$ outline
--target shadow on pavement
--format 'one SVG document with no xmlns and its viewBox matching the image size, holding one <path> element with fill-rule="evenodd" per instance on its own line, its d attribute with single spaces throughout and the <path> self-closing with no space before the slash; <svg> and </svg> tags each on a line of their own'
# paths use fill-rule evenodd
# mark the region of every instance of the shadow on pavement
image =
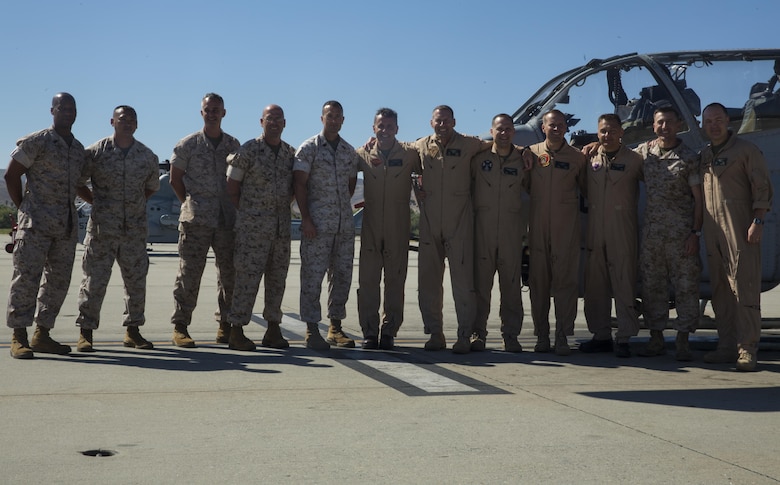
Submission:
<svg viewBox="0 0 780 485">
<path fill-rule="evenodd" d="M 719 410 L 759 413 L 780 411 L 780 387 L 763 387 L 759 388 L 703 389 L 662 390 L 628 391 L 584 392 L 579 394 L 595 398 L 620 401 Z"/>
</svg>

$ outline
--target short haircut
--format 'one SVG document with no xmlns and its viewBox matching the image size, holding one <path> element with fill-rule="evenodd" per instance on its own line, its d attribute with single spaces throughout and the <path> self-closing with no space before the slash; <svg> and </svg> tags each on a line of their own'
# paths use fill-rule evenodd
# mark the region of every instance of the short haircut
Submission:
<svg viewBox="0 0 780 485">
<path fill-rule="evenodd" d="M 619 126 L 622 126 L 622 121 L 619 116 L 613 113 L 606 113 L 599 116 L 598 120 L 599 124 L 601 121 L 605 121 L 609 123 L 613 123 Z"/>
<path fill-rule="evenodd" d="M 564 119 L 564 121 L 568 121 L 566 119 L 566 115 L 561 111 L 557 109 L 551 109 L 543 114 L 542 116 L 542 120 L 548 116 L 549 115 L 558 115 Z"/>
<path fill-rule="evenodd" d="M 120 110 L 126 111 L 130 113 L 137 118 L 137 115 L 136 110 L 132 107 L 128 105 L 120 105 L 115 108 L 114 107 L 113 113 L 115 113 Z"/>
<path fill-rule="evenodd" d="M 454 119 L 454 112 L 452 108 L 450 106 L 446 105 L 439 105 L 434 108 L 433 112 L 438 111 L 447 111 Z"/>
<path fill-rule="evenodd" d="M 54 95 L 52 99 L 52 108 L 57 106 L 63 101 L 69 101 L 75 104 L 75 98 L 70 94 L 66 92 L 61 92 Z"/>
<path fill-rule="evenodd" d="M 653 116 L 654 118 L 656 114 L 663 113 L 670 113 L 674 114 L 677 120 L 681 120 L 681 116 L 679 112 L 675 107 L 671 106 L 663 106 L 658 108 L 657 107 L 654 111 Z"/>
<path fill-rule="evenodd" d="M 224 99 L 218 94 L 211 92 L 210 92 L 203 96 L 202 101 L 203 102 L 205 102 L 209 99 L 211 99 L 218 102 L 224 107 Z"/>
<path fill-rule="evenodd" d="M 381 108 L 379 109 L 378 109 L 375 115 L 375 119 L 381 116 L 381 117 L 392 118 L 397 124 L 398 117 L 397 112 L 389 108 Z"/>
<path fill-rule="evenodd" d="M 324 114 L 325 109 L 327 106 L 331 106 L 332 108 L 336 108 L 342 112 L 344 111 L 342 106 L 341 103 L 335 100 L 329 100 L 324 103 L 322 107 L 322 111 Z"/>
<path fill-rule="evenodd" d="M 729 115 L 727 110 L 725 106 L 722 104 L 718 102 L 714 102 L 707 105 L 702 112 L 703 113 L 709 108 L 717 107 L 717 108 L 721 109 L 724 114 L 729 118 Z"/>
<path fill-rule="evenodd" d="M 494 125 L 498 119 L 502 118 L 506 118 L 511 122 L 514 124 L 514 121 L 512 117 L 508 114 L 504 113 L 502 113 L 495 115 L 492 119 L 492 120 L 491 124 Z"/>
</svg>

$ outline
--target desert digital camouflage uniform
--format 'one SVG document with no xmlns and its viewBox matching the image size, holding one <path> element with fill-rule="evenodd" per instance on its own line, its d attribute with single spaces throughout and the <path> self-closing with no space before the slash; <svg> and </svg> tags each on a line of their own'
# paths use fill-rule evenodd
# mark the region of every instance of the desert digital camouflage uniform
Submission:
<svg viewBox="0 0 780 485">
<path fill-rule="evenodd" d="M 189 325 L 196 305 L 209 247 L 214 251 L 218 284 L 218 309 L 215 313 L 215 319 L 219 322 L 226 322 L 232 297 L 235 275 L 233 262 L 235 210 L 226 192 L 227 156 L 239 150 L 240 144 L 237 139 L 224 132 L 216 148 L 201 130 L 182 139 L 175 147 L 171 159 L 171 164 L 184 171 L 183 181 L 187 191 L 186 199 L 181 208 L 180 217 L 178 250 L 179 254 L 179 268 L 173 293 L 175 309 L 171 319 L 172 324 Z"/>
<path fill-rule="evenodd" d="M 31 134 L 18 140 L 16 148 L 10 156 L 27 168 L 26 185 L 18 214 L 18 229 L 13 257 L 13 273 L 10 285 L 7 313 L 7 325 L 11 328 L 23 328 L 31 326 L 33 322 L 44 328 L 52 328 L 67 293 L 71 277 L 77 239 L 78 224 L 75 205 L 76 189 L 85 161 L 84 147 L 75 137 L 69 145 L 52 127 Z"/>
<path fill-rule="evenodd" d="M 550 297 L 554 299 L 556 325 L 555 330 L 556 336 L 568 336 L 573 334 L 577 308 L 581 232 L 580 225 L 579 196 L 586 184 L 586 159 L 581 152 L 566 143 L 557 151 L 548 150 L 545 141 L 529 147 L 538 160 L 523 180 L 530 195 L 529 231 L 528 236 L 530 255 L 529 282 L 531 309 L 534 326 L 534 334 L 541 337 L 549 335 Z"/>
<path fill-rule="evenodd" d="M 419 305 L 426 334 L 443 333 L 443 293 L 444 259 L 447 258 L 458 325 L 457 335 L 459 339 L 468 339 L 472 336 L 476 309 L 476 299 L 474 284 L 473 210 L 471 192 L 471 160 L 483 147 L 483 142 L 477 138 L 454 132 L 447 146 L 442 146 L 433 134 L 415 141 L 414 145 L 420 153 L 423 173 L 422 183 L 426 198 L 420 204 L 420 232 L 418 273 L 419 285 Z"/>
<path fill-rule="evenodd" d="M 158 157 L 147 147 L 137 140 L 126 150 L 115 146 L 113 136 L 102 139 L 86 149 L 87 160 L 79 186 L 83 186 L 90 178 L 93 203 L 84 243 L 85 249 L 82 262 L 83 276 L 78 299 L 79 315 L 76 321 L 78 327 L 97 330 L 100 319 L 100 313 L 115 259 L 119 265 L 125 288 L 125 309 L 123 325 L 141 326 L 144 322 L 146 283 L 149 261 L 146 249 L 147 228 L 146 205 L 146 191 L 159 191 L 159 178 Z"/>
<path fill-rule="evenodd" d="M 496 270 L 499 276 L 501 333 L 504 337 L 515 338 L 520 334 L 523 318 L 521 265 L 522 261 L 522 241 L 524 230 L 521 224 L 521 215 L 524 171 L 522 148 L 515 146 L 507 157 L 498 156 L 494 146 L 474 156 L 471 161 L 471 167 L 474 189 L 475 225 L 475 284 L 477 299 L 477 308 L 475 332 L 483 341 L 487 335 L 487 321 L 490 310 L 491 295 Z"/>
<path fill-rule="evenodd" d="M 643 158 L 625 146 L 621 147 L 612 160 L 601 146 L 590 162 L 587 177 L 588 221 L 585 270 L 584 310 L 589 330 L 596 340 L 608 340 L 612 338 L 611 329 L 612 298 L 614 298 L 618 328 L 615 337 L 620 344 L 639 332 L 638 312 L 635 303 L 638 274 L 638 215 L 639 183 L 643 177 Z"/>
<path fill-rule="evenodd" d="M 359 170 L 363 172 L 364 194 L 365 200 L 360 242 L 358 305 L 359 320 L 364 336 L 378 338 L 380 330 L 380 284 L 384 270 L 384 303 L 381 321 L 381 334 L 395 337 L 403 321 L 404 291 L 408 265 L 408 247 L 411 228 L 410 217 L 410 202 L 412 183 L 411 173 L 421 173 L 420 160 L 417 150 L 396 141 L 388 153 L 383 153 L 376 144 L 370 151 L 362 147 L 356 149 L 360 159 Z"/>
<path fill-rule="evenodd" d="M 682 142 L 674 148 L 667 150 L 662 149 L 656 139 L 639 145 L 634 151 L 644 158 L 643 168 L 647 194 L 640 249 L 640 277 L 642 285 L 642 299 L 645 324 L 650 330 L 663 330 L 668 320 L 669 312 L 669 283 L 674 289 L 677 317 L 673 324 L 675 330 L 683 332 L 695 332 L 699 319 L 699 284 L 701 269 L 701 262 L 698 254 L 688 256 L 684 254 L 685 241 L 690 237 L 694 222 L 694 201 L 691 186 L 701 185 L 699 155 Z"/>
<path fill-rule="evenodd" d="M 241 182 L 240 206 L 235 224 L 236 236 L 234 259 L 236 271 L 235 287 L 228 322 L 232 325 L 246 325 L 250 320 L 261 280 L 265 276 L 265 292 L 263 316 L 266 321 L 280 323 L 283 316 L 281 306 L 285 289 L 291 251 L 291 212 L 290 207 L 293 191 L 293 168 L 295 149 L 283 141 L 277 153 L 268 145 L 261 136 L 242 145 L 237 154 L 229 158 L 228 177 Z"/>
<path fill-rule="evenodd" d="M 293 170 L 309 173 L 307 190 L 310 215 L 318 233 L 314 239 L 302 238 L 300 249 L 301 257 L 301 285 L 300 308 L 301 319 L 308 323 L 317 323 L 322 319 L 320 301 L 322 281 L 326 271 L 328 275 L 328 319 L 342 320 L 347 316 L 345 307 L 349 294 L 352 276 L 355 230 L 351 203 L 350 180 L 356 178 L 359 159 L 353 147 L 341 137 L 335 152 L 321 133 L 305 141 L 298 149 Z"/>
<path fill-rule="evenodd" d="M 704 210 L 704 231 L 710 275 L 713 286 L 712 302 L 719 338 L 718 349 L 735 350 L 745 350 L 756 355 L 761 328 L 760 297 L 761 293 L 761 244 L 748 244 L 746 235 L 754 217 L 754 209 L 771 209 L 773 190 L 766 160 L 758 147 L 732 133 L 724 146 L 715 154 L 709 145 L 701 151 L 701 169 L 703 178 Z"/>
</svg>

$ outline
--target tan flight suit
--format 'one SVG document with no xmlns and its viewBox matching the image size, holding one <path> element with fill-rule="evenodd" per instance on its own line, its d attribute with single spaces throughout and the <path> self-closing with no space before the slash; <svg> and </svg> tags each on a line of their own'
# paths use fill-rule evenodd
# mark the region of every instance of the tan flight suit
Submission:
<svg viewBox="0 0 780 485">
<path fill-rule="evenodd" d="M 530 147 L 537 159 L 524 182 L 530 195 L 529 241 L 530 255 L 529 282 L 532 316 L 534 323 L 534 334 L 538 336 L 548 336 L 550 330 L 549 315 L 551 295 L 555 300 L 556 335 L 565 336 L 572 335 L 577 311 L 578 283 L 581 237 L 579 203 L 579 192 L 584 189 L 586 174 L 586 159 L 580 151 L 565 143 L 557 152 L 547 150 L 546 143 L 542 142 Z"/>
<path fill-rule="evenodd" d="M 491 296 L 496 270 L 499 276 L 501 334 L 506 338 L 516 338 L 521 331 L 523 319 L 521 266 L 522 260 L 522 240 L 524 229 L 521 224 L 521 214 L 524 172 L 523 167 L 522 148 L 515 146 L 507 157 L 498 156 L 493 147 L 476 155 L 471 161 L 474 192 L 475 222 L 475 286 L 477 298 L 477 312 L 474 331 L 483 340 L 487 335 L 487 321 L 490 310 Z"/>
<path fill-rule="evenodd" d="M 418 267 L 419 285 L 419 304 L 426 334 L 441 333 L 443 328 L 443 291 L 444 257 L 448 260 L 458 325 L 458 338 L 468 338 L 472 335 L 476 308 L 476 300 L 473 281 L 473 213 L 471 194 L 470 160 L 483 147 L 479 139 L 462 135 L 456 132 L 446 146 L 442 146 L 433 135 L 419 139 L 414 144 L 420 153 L 423 172 L 422 182 L 425 198 L 421 203 L 419 259 Z"/>
<path fill-rule="evenodd" d="M 638 211 L 639 183 L 643 178 L 643 157 L 622 145 L 613 159 L 609 159 L 602 146 L 590 162 L 587 179 L 588 225 L 586 249 L 584 307 L 588 327 L 596 340 L 611 340 L 611 300 L 614 296 L 618 327 L 616 338 L 619 343 L 627 342 L 630 337 L 637 335 L 639 329 L 638 312 L 635 304 L 638 270 Z"/>
<path fill-rule="evenodd" d="M 380 282 L 384 269 L 384 305 L 382 319 L 382 334 L 395 337 L 403 320 L 404 290 L 407 273 L 410 226 L 410 215 L 411 173 L 421 173 L 419 153 L 412 147 L 396 142 L 386 155 L 375 145 L 369 152 L 362 147 L 356 150 L 360 160 L 358 169 L 363 172 L 365 202 L 360 240 L 359 273 L 359 288 L 356 292 L 359 318 L 364 337 L 378 338 L 380 329 Z"/>
<path fill-rule="evenodd" d="M 754 218 L 754 209 L 770 209 L 773 192 L 766 162 L 760 150 L 753 144 L 731 134 L 725 145 L 718 153 L 714 153 L 710 145 L 702 150 L 702 170 L 705 207 L 704 216 L 704 231 L 710 276 L 713 287 L 712 303 L 719 337 L 718 348 L 727 350 L 744 349 L 755 354 L 760 336 L 761 326 L 760 302 L 761 284 L 761 248 L 759 244 L 747 244 L 747 232 Z"/>
</svg>

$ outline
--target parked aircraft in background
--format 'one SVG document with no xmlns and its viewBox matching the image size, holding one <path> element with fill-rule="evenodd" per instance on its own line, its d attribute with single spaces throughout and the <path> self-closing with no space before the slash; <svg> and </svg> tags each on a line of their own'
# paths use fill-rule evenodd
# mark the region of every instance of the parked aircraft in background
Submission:
<svg viewBox="0 0 780 485">
<path fill-rule="evenodd" d="M 773 187 L 780 186 L 780 49 L 724 51 L 686 51 L 655 54 L 627 54 L 604 59 L 594 59 L 584 65 L 562 73 L 546 83 L 513 114 L 516 130 L 515 143 L 522 146 L 542 142 L 541 118 L 548 110 L 557 109 L 565 113 L 570 131 L 570 140 L 573 145 L 581 146 L 596 139 L 597 118 L 604 113 L 617 113 L 623 122 L 625 144 L 632 147 L 655 137 L 652 126 L 654 109 L 669 104 L 678 108 L 685 123 L 680 136 L 692 149 L 699 150 L 708 143 L 700 127 L 701 109 L 711 102 L 720 102 L 728 108 L 733 132 L 759 146 L 768 161 Z M 767 213 L 762 240 L 762 290 L 766 291 L 780 284 L 780 194 L 776 193 L 771 211 Z M 710 299 L 711 291 L 706 258 L 702 258 L 705 265 L 700 286 L 702 298 Z M 587 211 L 583 204 L 583 218 Z"/>
</svg>

